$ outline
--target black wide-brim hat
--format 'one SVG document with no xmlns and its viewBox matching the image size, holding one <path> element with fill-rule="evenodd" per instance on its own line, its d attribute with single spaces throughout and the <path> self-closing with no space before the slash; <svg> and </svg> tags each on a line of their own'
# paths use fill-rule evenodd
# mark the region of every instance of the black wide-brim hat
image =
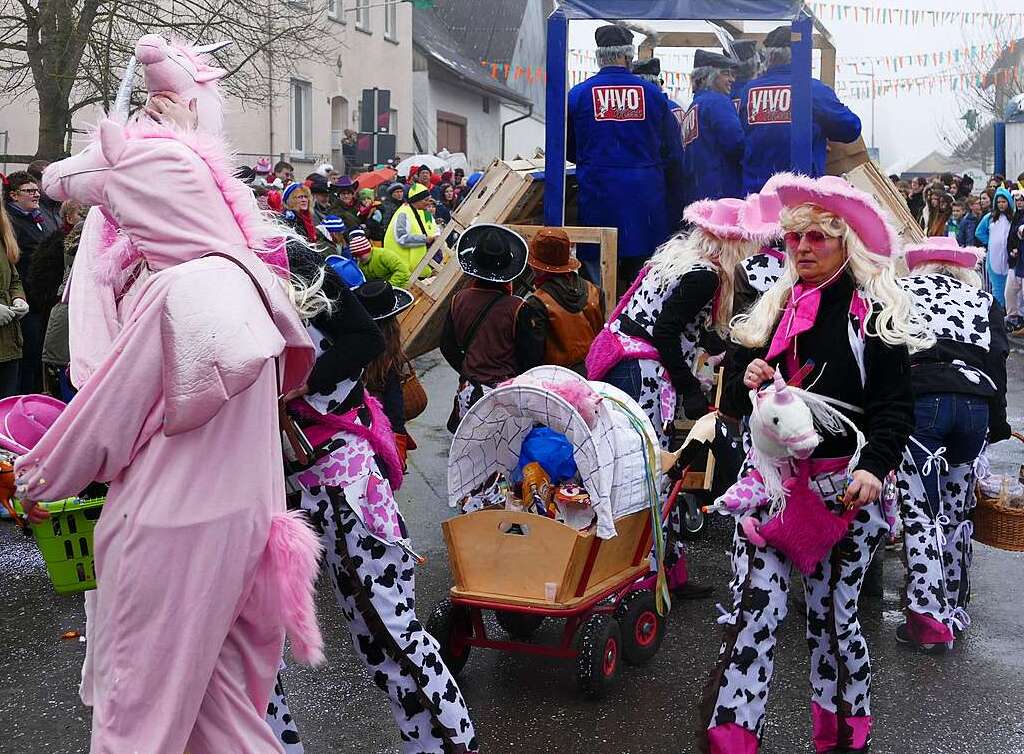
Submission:
<svg viewBox="0 0 1024 754">
<path fill-rule="evenodd" d="M 383 320 L 395 315 L 411 306 L 413 302 L 413 295 L 407 290 L 395 287 L 385 280 L 373 280 L 365 283 L 354 291 L 367 313 L 375 320 Z"/>
<path fill-rule="evenodd" d="M 459 238 L 457 250 L 459 264 L 466 274 L 485 281 L 503 283 L 512 281 L 522 273 L 526 266 L 529 248 L 527 243 L 523 237 L 503 226 L 489 223 L 480 223 L 470 227 Z"/>
</svg>

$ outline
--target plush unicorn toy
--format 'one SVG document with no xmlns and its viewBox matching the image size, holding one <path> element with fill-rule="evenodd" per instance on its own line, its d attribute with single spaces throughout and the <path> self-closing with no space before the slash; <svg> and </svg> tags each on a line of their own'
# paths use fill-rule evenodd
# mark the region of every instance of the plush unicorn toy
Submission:
<svg viewBox="0 0 1024 754">
<path fill-rule="evenodd" d="M 787 554 L 802 573 L 809 573 L 827 552 L 845 533 L 854 511 L 837 516 L 831 513 L 810 486 L 811 469 L 810 456 L 822 440 L 815 424 L 832 434 L 843 434 L 849 425 L 857 434 L 857 450 L 848 466 L 848 472 L 855 467 L 864 441 L 863 435 L 850 420 L 818 396 L 805 390 L 787 384 L 777 369 L 773 382 L 757 391 L 751 391 L 752 411 L 750 418 L 751 453 L 748 459 L 751 470 L 728 489 L 715 503 L 715 509 L 741 515 L 767 505 L 771 518 L 763 523 L 750 514 L 740 519 L 739 526 L 748 540 L 759 547 L 770 545 Z"/>
</svg>

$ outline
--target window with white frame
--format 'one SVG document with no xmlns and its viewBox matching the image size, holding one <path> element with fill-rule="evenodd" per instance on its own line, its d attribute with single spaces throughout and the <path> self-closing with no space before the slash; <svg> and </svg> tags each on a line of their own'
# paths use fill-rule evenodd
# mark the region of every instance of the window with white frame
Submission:
<svg viewBox="0 0 1024 754">
<path fill-rule="evenodd" d="M 356 4 L 356 26 L 365 31 L 371 31 L 370 18 L 370 10 L 371 0 L 355 0 Z"/>
<path fill-rule="evenodd" d="M 311 148 L 312 114 L 312 90 L 310 82 L 292 79 L 290 87 L 291 99 L 290 118 L 291 152 L 293 156 L 304 156 Z"/>
<path fill-rule="evenodd" d="M 398 0 L 386 0 L 385 7 L 385 37 L 391 40 L 397 40 L 398 36 L 397 21 L 397 12 Z"/>
<path fill-rule="evenodd" d="M 344 0 L 327 0 L 327 16 L 333 20 L 343 23 L 345 22 L 343 4 L 344 6 Z"/>
</svg>

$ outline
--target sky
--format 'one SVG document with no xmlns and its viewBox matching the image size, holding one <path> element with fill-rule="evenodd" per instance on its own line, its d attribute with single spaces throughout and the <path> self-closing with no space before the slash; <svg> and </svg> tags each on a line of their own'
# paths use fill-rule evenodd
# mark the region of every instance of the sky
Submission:
<svg viewBox="0 0 1024 754">
<path fill-rule="evenodd" d="M 957 123 L 963 111 L 948 79 L 936 83 L 934 91 L 885 94 L 875 98 L 874 138 L 883 168 L 890 172 L 900 170 L 935 150 L 948 154 L 949 148 L 943 136 L 963 134 Z M 881 25 L 845 20 L 833 20 L 827 12 L 821 19 L 830 32 L 840 61 L 852 62 L 858 58 L 931 53 L 987 44 L 1022 36 L 1020 17 L 1003 18 L 998 32 L 982 24 L 967 26 L 958 21 L 939 25 L 923 24 L 916 26 Z M 1024 10 L 1024 6 L 980 0 L 847 0 L 850 5 L 921 10 L 981 11 Z M 962 71 L 963 64 L 944 63 L 936 67 L 930 59 L 925 65 L 916 64 L 891 73 L 880 63 L 875 66 L 876 79 L 913 78 Z M 600 22 L 578 21 L 570 24 L 570 48 L 576 50 L 594 50 L 593 32 Z M 844 96 L 844 101 L 862 118 L 864 142 L 871 147 L 872 131 L 872 99 Z M 859 76 L 852 65 L 841 66 L 836 81 L 870 81 L 871 65 L 861 63 L 858 68 L 864 75 Z M 668 53 L 662 68 L 676 71 L 689 70 L 689 57 L 677 51 L 659 50 L 658 54 Z M 702 22 L 653 22 L 658 30 L 710 29 L 710 25 Z M 768 31 L 774 26 L 754 23 L 746 26 L 752 31 Z M 681 104 L 686 104 L 687 96 L 680 91 Z"/>
</svg>

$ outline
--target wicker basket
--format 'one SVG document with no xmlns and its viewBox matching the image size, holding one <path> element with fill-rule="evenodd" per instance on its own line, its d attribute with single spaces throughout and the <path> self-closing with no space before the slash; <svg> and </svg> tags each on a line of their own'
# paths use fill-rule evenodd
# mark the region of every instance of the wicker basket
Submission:
<svg viewBox="0 0 1024 754">
<path fill-rule="evenodd" d="M 984 496 L 979 485 L 975 488 L 978 504 L 973 513 L 974 528 L 973 539 L 984 544 L 1003 550 L 1018 552 L 1024 551 L 1024 509 L 1012 508 L 1002 504 L 997 498 Z M 1012 437 L 1024 443 L 1024 435 L 1014 432 Z"/>
</svg>

